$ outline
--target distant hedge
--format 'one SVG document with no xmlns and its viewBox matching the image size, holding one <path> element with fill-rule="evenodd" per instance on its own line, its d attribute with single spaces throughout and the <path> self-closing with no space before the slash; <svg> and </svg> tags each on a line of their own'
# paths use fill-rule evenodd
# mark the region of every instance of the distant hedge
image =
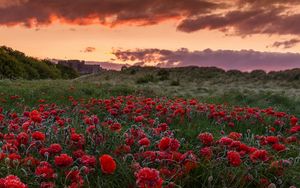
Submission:
<svg viewBox="0 0 300 188">
<path fill-rule="evenodd" d="M 293 81 L 300 82 L 300 68 L 296 68 L 287 70 L 277 71 L 273 71 L 267 72 L 263 70 L 254 70 L 250 72 L 243 72 L 239 70 L 230 70 L 226 71 L 220 68 L 214 67 L 199 67 L 195 66 L 179 67 L 170 68 L 148 67 L 134 66 L 128 67 L 124 66 L 121 70 L 122 73 L 129 74 L 133 74 L 142 73 L 146 76 L 150 74 L 158 76 L 150 79 L 154 80 L 158 79 L 159 80 L 167 80 L 171 77 L 188 78 L 186 79 L 195 80 L 200 79 L 204 80 L 216 78 L 226 79 L 229 78 L 241 79 L 256 80 L 270 80 L 289 81 Z M 145 80 L 149 80 L 149 77 L 142 77 L 137 80 L 141 83 Z"/>
<path fill-rule="evenodd" d="M 40 60 L 30 57 L 26 56 L 24 53 L 17 51 L 3 45 L 0 49 L 0 79 L 27 79 L 31 80 L 36 79 L 70 79 L 78 77 L 79 73 L 73 69 L 62 65 L 58 65 L 54 64 L 47 60 Z"/>
</svg>

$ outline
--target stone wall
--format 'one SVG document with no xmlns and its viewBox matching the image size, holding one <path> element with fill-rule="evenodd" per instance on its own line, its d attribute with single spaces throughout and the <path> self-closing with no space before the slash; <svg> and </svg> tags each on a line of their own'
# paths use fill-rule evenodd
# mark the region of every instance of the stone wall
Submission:
<svg viewBox="0 0 300 188">
<path fill-rule="evenodd" d="M 59 64 L 70 67 L 74 69 L 80 73 L 81 74 L 90 74 L 99 72 L 103 69 L 99 66 L 101 65 L 85 64 L 85 61 L 73 60 L 67 60 L 65 61 L 58 61 L 58 65 Z"/>
</svg>

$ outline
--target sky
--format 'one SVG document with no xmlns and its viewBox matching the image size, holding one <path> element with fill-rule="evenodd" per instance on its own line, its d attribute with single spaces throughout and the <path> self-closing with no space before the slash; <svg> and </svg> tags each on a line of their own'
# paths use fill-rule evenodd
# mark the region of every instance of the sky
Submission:
<svg viewBox="0 0 300 188">
<path fill-rule="evenodd" d="M 237 69 L 245 71 L 250 71 L 255 69 L 274 70 L 280 70 L 300 67 L 300 0 L 0 0 L 0 45 L 4 45 L 23 52 L 30 56 L 39 58 L 60 59 L 77 59 L 89 61 L 106 63 L 107 67 L 115 68 L 114 64 L 145 65 L 155 65 L 163 67 L 188 66 L 215 66 L 226 69 Z"/>
</svg>

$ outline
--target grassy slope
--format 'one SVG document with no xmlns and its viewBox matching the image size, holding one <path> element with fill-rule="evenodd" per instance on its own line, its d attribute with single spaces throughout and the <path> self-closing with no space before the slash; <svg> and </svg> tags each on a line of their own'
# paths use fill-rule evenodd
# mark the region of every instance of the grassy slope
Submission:
<svg viewBox="0 0 300 188">
<path fill-rule="evenodd" d="M 106 72 L 96 75 L 89 75 L 78 78 L 74 80 L 39 80 L 35 81 L 15 80 L 16 81 L 4 80 L 0 81 L 0 100 L 6 99 L 8 105 L 10 100 L 7 99 L 12 95 L 18 95 L 22 98 L 17 100 L 24 100 L 25 104 L 32 105 L 36 103 L 40 99 L 44 99 L 49 102 L 64 103 L 69 96 L 88 99 L 93 97 L 97 98 L 102 97 L 107 98 L 111 96 L 135 94 L 145 95 L 150 97 L 155 96 L 176 96 L 188 98 L 196 98 L 204 102 L 219 103 L 228 103 L 234 105 L 245 105 L 261 107 L 266 107 L 273 106 L 279 110 L 289 112 L 295 114 L 300 114 L 300 86 L 292 82 L 274 81 L 263 81 L 255 80 L 251 81 L 242 79 L 236 80 L 232 80 L 232 78 L 224 78 L 220 77 L 207 79 L 194 79 L 187 73 L 175 74 L 171 74 L 167 80 L 161 81 L 156 80 L 142 84 L 137 84 L 136 81 L 147 74 L 147 72 L 142 72 L 132 75 L 124 73 L 111 71 L 113 72 Z M 178 86 L 172 86 L 170 83 L 176 79 L 180 80 Z"/>
</svg>

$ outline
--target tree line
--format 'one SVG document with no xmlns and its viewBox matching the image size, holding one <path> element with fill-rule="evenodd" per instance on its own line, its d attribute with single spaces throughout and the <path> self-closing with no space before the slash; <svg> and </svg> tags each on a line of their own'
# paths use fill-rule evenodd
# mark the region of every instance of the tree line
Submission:
<svg viewBox="0 0 300 188">
<path fill-rule="evenodd" d="M 0 79 L 27 79 L 31 80 L 36 79 L 70 79 L 78 77 L 79 73 L 75 70 L 69 67 L 61 65 L 54 64 L 48 60 L 39 60 L 35 58 L 26 56 L 25 54 L 19 51 L 14 50 L 11 48 L 4 46 L 0 46 Z"/>
</svg>

